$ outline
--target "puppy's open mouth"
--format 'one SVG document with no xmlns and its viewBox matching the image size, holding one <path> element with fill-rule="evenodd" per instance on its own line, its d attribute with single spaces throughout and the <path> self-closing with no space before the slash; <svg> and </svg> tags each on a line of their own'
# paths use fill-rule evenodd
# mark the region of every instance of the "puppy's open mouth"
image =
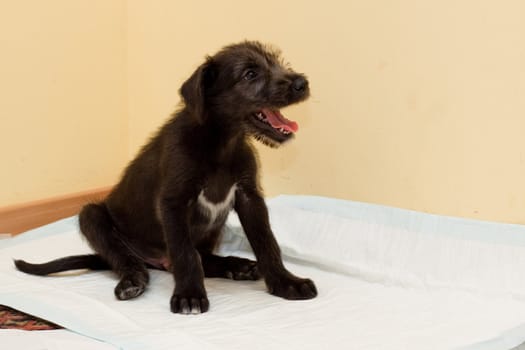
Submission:
<svg viewBox="0 0 525 350">
<path fill-rule="evenodd" d="M 277 108 L 264 108 L 254 113 L 249 118 L 251 122 L 248 123 L 248 127 L 252 135 L 257 139 L 267 145 L 273 147 L 277 147 L 283 143 L 293 138 L 294 133 L 298 131 L 298 124 L 294 121 L 285 118 Z"/>
<path fill-rule="evenodd" d="M 270 126 L 276 131 L 280 132 L 284 135 L 289 135 L 289 134 L 297 132 L 298 128 L 298 124 L 294 121 L 289 120 L 282 115 L 279 110 L 274 110 L 265 108 L 258 112 L 254 115 L 257 120 Z"/>
<path fill-rule="evenodd" d="M 284 117 L 278 109 L 264 108 L 258 112 L 254 114 L 254 118 L 255 118 L 260 122 L 269 126 L 274 130 L 279 132 L 284 135 L 289 135 L 295 132 L 299 129 L 299 125 L 295 122 L 293 120 L 289 120 Z"/>
</svg>

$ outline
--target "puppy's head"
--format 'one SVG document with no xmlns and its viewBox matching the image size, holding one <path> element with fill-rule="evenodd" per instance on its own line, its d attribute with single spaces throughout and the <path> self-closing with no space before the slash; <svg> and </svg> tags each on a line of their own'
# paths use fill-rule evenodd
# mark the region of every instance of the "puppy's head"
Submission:
<svg viewBox="0 0 525 350">
<path fill-rule="evenodd" d="M 208 58 L 181 87 L 180 92 L 184 100 L 186 107 L 201 124 L 213 119 L 241 129 L 269 146 L 276 147 L 292 138 L 298 127 L 297 123 L 287 119 L 281 114 L 280 109 L 289 105 L 305 100 L 309 95 L 309 85 L 305 76 L 295 72 L 283 63 L 279 51 L 263 45 L 257 42 L 245 42 L 225 47 L 215 55 Z"/>
</svg>

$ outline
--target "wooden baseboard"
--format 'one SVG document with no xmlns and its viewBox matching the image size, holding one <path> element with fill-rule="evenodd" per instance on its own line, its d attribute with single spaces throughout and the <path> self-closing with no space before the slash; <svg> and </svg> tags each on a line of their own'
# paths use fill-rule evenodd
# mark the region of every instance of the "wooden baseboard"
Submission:
<svg viewBox="0 0 525 350">
<path fill-rule="evenodd" d="M 80 210 L 82 206 L 89 202 L 100 200 L 106 197 L 112 187 L 105 187 L 97 189 L 56 197 L 5 207 L 0 208 L 0 233 L 17 234 L 39 226 L 41 226 L 63 218 L 77 214 Z"/>
</svg>

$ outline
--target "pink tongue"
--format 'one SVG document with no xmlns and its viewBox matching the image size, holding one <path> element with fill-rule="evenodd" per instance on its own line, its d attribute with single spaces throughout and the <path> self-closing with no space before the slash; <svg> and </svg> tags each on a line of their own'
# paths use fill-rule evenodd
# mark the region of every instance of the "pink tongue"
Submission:
<svg viewBox="0 0 525 350">
<path fill-rule="evenodd" d="M 297 132 L 298 128 L 298 124 L 294 121 L 289 120 L 284 117 L 278 110 L 263 109 L 262 112 L 270 123 L 272 127 L 277 129 L 282 128 L 290 132 Z"/>
</svg>

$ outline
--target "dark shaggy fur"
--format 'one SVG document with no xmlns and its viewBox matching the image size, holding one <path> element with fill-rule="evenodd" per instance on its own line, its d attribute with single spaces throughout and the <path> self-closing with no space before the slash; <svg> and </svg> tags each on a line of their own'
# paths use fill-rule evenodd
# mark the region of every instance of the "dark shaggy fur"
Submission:
<svg viewBox="0 0 525 350">
<path fill-rule="evenodd" d="M 305 100 L 309 94 L 308 82 L 304 75 L 296 73 L 282 63 L 278 52 L 256 42 L 245 42 L 226 47 L 205 61 L 179 89 L 185 104 L 162 128 L 129 165 L 120 181 L 105 201 L 84 206 L 79 216 L 80 229 L 97 254 L 62 258 L 43 264 L 32 264 L 19 260 L 15 261 L 17 268 L 28 273 L 42 275 L 73 269 L 112 269 L 121 278 L 114 292 L 118 299 L 130 299 L 138 296 L 144 292 L 149 281 L 148 266 L 172 271 L 175 281 L 175 289 L 170 303 L 172 312 L 185 314 L 207 312 L 209 305 L 203 279 L 207 277 L 217 277 L 254 280 L 263 277 L 270 293 L 288 299 L 309 299 L 318 295 L 313 281 L 294 276 L 283 265 L 280 250 L 270 227 L 267 209 L 258 185 L 256 154 L 249 140 L 250 136 L 272 147 L 276 147 L 292 138 L 297 125 L 280 115 L 279 108 Z M 257 262 L 235 257 L 221 257 L 213 254 L 228 213 L 233 208 L 238 214 L 243 228 L 257 258 Z"/>
</svg>

